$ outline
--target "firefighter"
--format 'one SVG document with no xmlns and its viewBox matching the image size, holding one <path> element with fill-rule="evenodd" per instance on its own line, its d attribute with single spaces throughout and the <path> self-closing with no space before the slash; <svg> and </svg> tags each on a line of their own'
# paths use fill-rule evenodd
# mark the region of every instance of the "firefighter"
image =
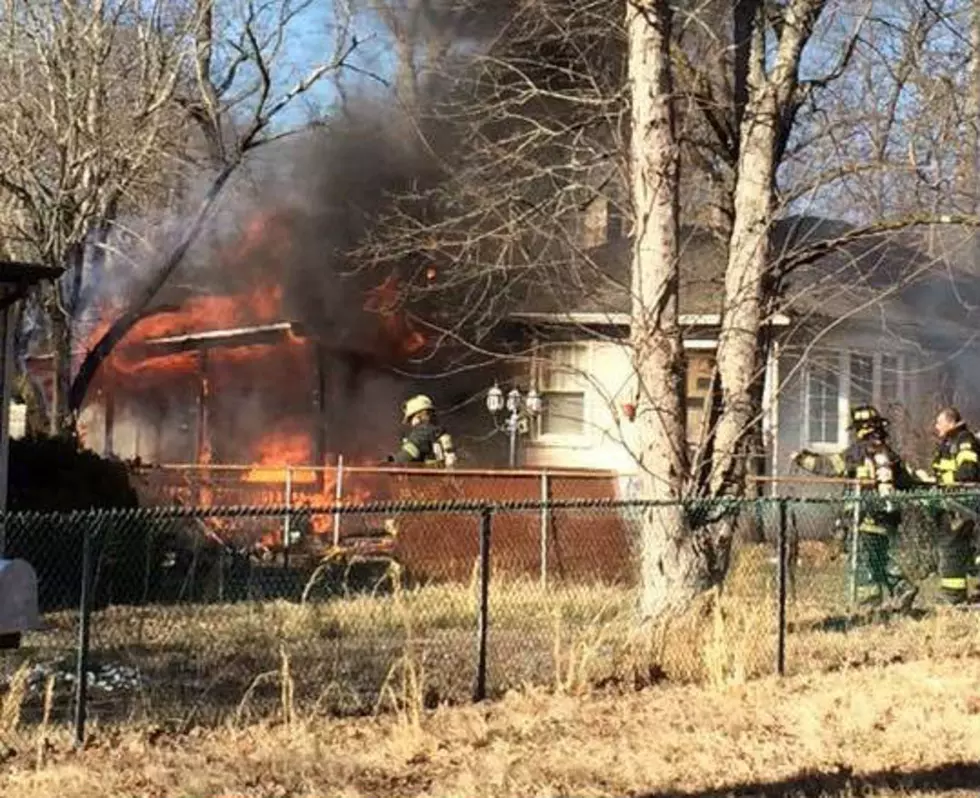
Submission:
<svg viewBox="0 0 980 798">
<path fill-rule="evenodd" d="M 408 428 L 407 433 L 403 439 L 399 450 L 390 460 L 400 464 L 420 464 L 428 466 L 455 467 L 456 456 L 452 437 L 434 421 L 434 404 L 427 395 L 418 395 L 409 399 L 403 406 L 403 419 Z"/>
<path fill-rule="evenodd" d="M 939 533 L 939 561 L 940 595 L 943 601 L 950 604 L 963 604 L 968 598 L 967 576 L 973 569 L 973 537 L 976 525 L 973 512 L 960 501 L 946 503 L 938 513 Z M 941 491 L 967 487 L 976 487 L 980 479 L 980 463 L 978 459 L 978 442 L 974 434 L 970 431 L 955 407 L 945 407 L 937 414 L 934 429 L 939 440 L 932 462 L 932 481 Z"/>
<path fill-rule="evenodd" d="M 882 605 L 887 591 L 889 603 L 904 611 L 910 610 L 919 590 L 906 578 L 890 559 L 890 539 L 897 534 L 901 513 L 892 498 L 896 491 L 911 488 L 917 481 L 888 442 L 887 420 L 872 405 L 861 405 L 852 410 L 850 427 L 856 439 L 843 453 L 824 456 L 806 450 L 792 455 L 793 463 L 814 474 L 874 481 L 876 493 L 883 501 L 875 505 L 862 504 L 857 524 L 858 566 L 857 580 L 859 602 L 866 605 Z"/>
</svg>

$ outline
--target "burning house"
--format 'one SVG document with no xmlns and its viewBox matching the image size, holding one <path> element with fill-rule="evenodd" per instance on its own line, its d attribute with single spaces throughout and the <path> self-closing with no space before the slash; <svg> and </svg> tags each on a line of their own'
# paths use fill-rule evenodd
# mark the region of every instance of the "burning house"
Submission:
<svg viewBox="0 0 980 798">
<path fill-rule="evenodd" d="M 412 386 L 385 370 L 388 365 L 404 364 L 426 345 L 425 338 L 393 307 L 397 286 L 390 278 L 368 292 L 358 312 L 373 322 L 370 335 L 362 335 L 358 348 L 322 338 L 314 325 L 288 319 L 281 285 L 261 280 L 247 293 L 190 296 L 177 305 L 160 306 L 144 316 L 102 367 L 81 417 L 83 438 L 91 449 L 151 464 L 141 471 L 149 500 L 184 501 L 198 505 L 269 502 L 294 506 L 392 499 L 531 499 L 540 497 L 543 483 L 552 497 L 612 497 L 616 480 L 608 473 L 461 471 L 448 481 L 440 471 L 377 468 L 400 434 L 399 400 Z M 466 579 L 470 573 L 478 539 L 474 519 L 458 514 L 398 517 L 398 538 L 378 541 L 376 527 L 388 519 L 320 513 L 307 519 L 310 528 L 300 531 L 300 519 L 253 519 L 250 523 L 209 520 L 208 531 L 220 544 L 272 552 L 320 552 L 343 541 L 396 556 L 416 574 L 435 579 Z M 566 576 L 601 572 L 614 579 L 626 571 L 629 552 L 625 527 L 614 517 L 597 520 L 575 512 L 545 511 L 498 520 L 502 567 L 517 572 L 544 573 L 550 566 Z M 608 556 L 600 568 L 591 560 L 592 545 L 606 546 Z"/>
<path fill-rule="evenodd" d="M 381 460 L 398 433 L 397 419 L 380 414 L 355 430 L 358 410 L 403 394 L 408 388 L 385 367 L 405 363 L 425 345 L 425 339 L 394 309 L 398 288 L 392 277 L 363 292 L 361 305 L 331 325 L 315 318 L 300 318 L 288 294 L 292 288 L 274 263 L 290 253 L 274 220 L 262 216 L 249 226 L 244 243 L 223 264 L 252 264 L 243 276 L 249 283 L 243 291 L 197 293 L 196 286 L 170 292 L 141 318 L 102 366 L 80 418 L 83 441 L 93 450 L 125 459 L 153 463 L 287 465 L 325 465 L 341 451 L 366 460 Z M 93 341 L 104 331 L 107 321 L 92 332 Z M 256 250 L 276 250 L 264 259 Z M 265 261 L 271 268 L 256 268 Z"/>
<path fill-rule="evenodd" d="M 367 457 L 382 440 L 366 441 L 364 435 L 348 436 L 350 408 L 360 393 L 359 373 L 375 366 L 360 352 L 336 352 L 309 333 L 303 324 L 280 316 L 275 287 L 262 287 L 251 295 L 195 298 L 174 309 L 161 309 L 144 317 L 104 365 L 81 418 L 85 443 L 95 450 L 125 458 L 157 463 L 323 465 L 329 451 L 368 449 L 357 454 Z M 390 440 L 397 429 L 382 432 Z"/>
<path fill-rule="evenodd" d="M 287 186 L 263 185 L 262 207 L 230 241 L 218 239 L 233 228 L 221 222 L 195 251 L 101 365 L 87 391 L 78 429 L 88 449 L 139 464 L 147 503 L 319 505 L 374 499 L 513 499 L 609 497 L 617 491 L 615 476 L 608 473 L 455 471 L 452 479 L 427 470 L 378 470 L 401 438 L 400 402 L 423 386 L 434 393 L 441 408 L 467 407 L 450 421 L 454 436 L 480 449 L 480 455 L 461 458 L 465 468 L 500 460 L 482 454 L 506 443 L 482 408 L 482 393 L 497 376 L 468 368 L 460 378 L 418 383 L 430 343 L 402 308 L 400 276 L 347 262 L 387 187 L 415 165 L 394 148 L 362 145 L 360 136 L 350 136 L 325 154 L 314 146 L 317 161 L 299 178 L 283 153 L 275 156 L 274 178 L 283 175 Z M 608 548 L 609 571 L 618 573 L 628 548 L 621 523 L 558 512 L 501 519 L 495 531 L 500 546 L 498 566 L 537 573 L 555 566 L 565 575 L 594 573 L 593 546 Z M 399 517 L 399 558 L 418 574 L 469 578 L 478 540 L 475 518 L 449 514 L 445 518 Z M 209 523 L 216 542 L 289 548 L 295 527 L 288 513 L 281 519 L 256 519 L 255 525 Z M 99 285 L 98 322 L 84 338 L 83 349 L 89 351 L 131 298 L 118 280 Z M 352 535 L 359 527 L 387 519 L 320 514 L 312 520 L 311 548 Z M 426 263 L 414 264 L 422 280 L 432 279 Z M 489 372 L 508 368 L 491 362 Z M 428 359 L 426 370 L 440 368 Z M 587 535 L 589 546 L 576 544 Z"/>
</svg>

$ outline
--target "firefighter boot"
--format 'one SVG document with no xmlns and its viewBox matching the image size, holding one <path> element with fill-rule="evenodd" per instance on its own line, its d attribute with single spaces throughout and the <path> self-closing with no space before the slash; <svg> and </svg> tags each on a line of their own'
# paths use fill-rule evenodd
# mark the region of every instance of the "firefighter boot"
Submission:
<svg viewBox="0 0 980 798">
<path fill-rule="evenodd" d="M 967 601 L 967 573 L 969 569 L 970 553 L 969 537 L 965 533 L 967 525 L 958 515 L 946 513 L 941 527 L 939 554 L 940 598 L 943 604 L 962 605 Z"/>
</svg>

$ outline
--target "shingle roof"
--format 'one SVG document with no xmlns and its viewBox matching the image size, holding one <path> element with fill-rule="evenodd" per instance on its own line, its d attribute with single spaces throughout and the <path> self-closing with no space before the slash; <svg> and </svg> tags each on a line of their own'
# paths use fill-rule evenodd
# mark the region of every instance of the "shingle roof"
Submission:
<svg viewBox="0 0 980 798">
<path fill-rule="evenodd" d="M 843 222 L 813 217 L 788 217 L 774 226 L 771 254 L 773 267 L 793 267 L 784 279 L 779 310 L 795 318 L 817 321 L 846 318 L 850 323 L 882 327 L 903 335 L 920 334 L 924 318 L 930 318 L 927 335 L 940 338 L 961 339 L 978 325 L 973 307 L 980 307 L 980 278 L 954 267 L 942 256 L 963 243 L 950 236 L 944 239 L 943 252 L 929 251 L 916 246 L 922 238 L 907 231 L 884 232 L 848 240 L 855 229 Z M 629 279 L 630 239 L 619 239 L 592 250 L 578 262 L 569 265 L 567 278 L 529 288 L 518 304 L 518 312 L 553 313 L 583 312 L 624 314 L 630 311 Z M 680 313 L 685 314 L 721 313 L 722 307 L 726 243 L 706 230 L 685 229 L 681 237 Z"/>
<path fill-rule="evenodd" d="M 628 313 L 630 309 L 630 262 L 632 241 L 627 238 L 618 238 L 593 249 L 568 265 L 566 272 L 560 275 L 550 275 L 547 281 L 533 280 L 524 285 L 524 294 L 517 299 L 515 311 L 539 313 Z M 680 305 L 682 313 L 710 313 L 719 311 L 723 294 L 723 271 L 724 243 L 707 230 L 685 229 L 681 235 L 681 260 Z"/>
</svg>

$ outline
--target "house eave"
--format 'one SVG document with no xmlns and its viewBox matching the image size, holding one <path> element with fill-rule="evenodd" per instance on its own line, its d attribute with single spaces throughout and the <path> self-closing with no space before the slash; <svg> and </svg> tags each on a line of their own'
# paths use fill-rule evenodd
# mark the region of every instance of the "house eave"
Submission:
<svg viewBox="0 0 980 798">
<path fill-rule="evenodd" d="M 293 322 L 286 321 L 276 323 L 237 328 L 222 329 L 179 335 L 159 337 L 147 340 L 140 345 L 150 356 L 155 356 L 190 350 L 214 348 L 228 348 L 276 342 L 290 336 L 303 336 L 302 326 Z"/>
<path fill-rule="evenodd" d="M 60 268 L 34 263 L 16 261 L 0 260 L 0 310 L 6 309 L 25 297 L 28 291 L 33 285 L 48 280 L 56 280 L 63 274 L 64 270 Z"/>
<path fill-rule="evenodd" d="M 0 283 L 5 285 L 16 284 L 34 284 L 46 280 L 56 279 L 62 275 L 64 270 L 60 268 L 41 264 L 17 261 L 0 260 Z"/>
<path fill-rule="evenodd" d="M 570 311 L 557 313 L 543 312 L 516 312 L 509 315 L 510 319 L 517 322 L 556 325 L 603 326 L 630 327 L 631 317 L 629 313 L 609 312 Z M 679 324 L 683 327 L 718 327 L 721 323 L 721 313 L 708 313 L 706 314 L 679 314 Z M 790 316 L 777 312 L 769 320 L 769 325 L 777 327 L 785 327 L 791 324 Z"/>
</svg>

